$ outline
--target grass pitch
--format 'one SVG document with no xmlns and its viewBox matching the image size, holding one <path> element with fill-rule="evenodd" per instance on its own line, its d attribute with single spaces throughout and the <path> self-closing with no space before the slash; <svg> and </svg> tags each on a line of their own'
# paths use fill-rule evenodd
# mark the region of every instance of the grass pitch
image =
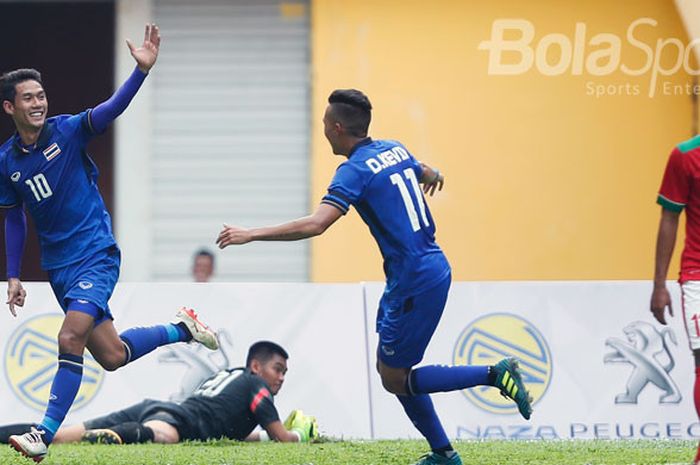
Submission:
<svg viewBox="0 0 700 465">
<path fill-rule="evenodd" d="M 390 441 L 342 441 L 307 444 L 245 443 L 223 440 L 203 443 L 187 443 L 175 445 L 159 445 L 153 444 L 118 446 L 81 444 L 53 446 L 42 465 L 407 465 L 416 461 L 428 448 L 424 441 L 412 440 Z M 689 464 L 694 457 L 697 444 L 691 441 L 670 440 L 566 441 L 459 441 L 454 443 L 465 465 L 531 464 L 544 465 L 565 465 L 679 464 Z M 0 465 L 28 465 L 34 463 L 21 457 L 7 445 L 0 448 Z"/>
</svg>

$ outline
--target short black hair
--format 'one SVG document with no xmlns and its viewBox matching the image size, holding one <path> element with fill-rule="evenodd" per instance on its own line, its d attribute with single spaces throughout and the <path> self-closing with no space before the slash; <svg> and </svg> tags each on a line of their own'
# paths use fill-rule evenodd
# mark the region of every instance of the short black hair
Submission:
<svg viewBox="0 0 700 465">
<path fill-rule="evenodd" d="M 41 79 L 41 75 L 36 69 L 30 69 L 24 68 L 4 73 L 0 78 L 2 97 L 3 102 L 6 100 L 14 103 L 16 95 L 16 85 L 24 81 L 33 80 L 38 82 L 43 85 Z"/>
<path fill-rule="evenodd" d="M 208 249 L 206 248 L 202 248 L 197 250 L 194 256 L 195 258 L 201 256 L 205 256 L 209 258 L 210 258 L 213 266 L 215 262 L 215 258 L 214 254 Z"/>
<path fill-rule="evenodd" d="M 289 357 L 288 353 L 279 345 L 270 341 L 259 341 L 250 346 L 246 361 L 246 367 L 250 368 L 253 360 L 257 360 L 262 363 L 265 363 L 271 359 L 274 355 L 278 355 L 287 360 Z"/>
<path fill-rule="evenodd" d="M 371 114 L 372 106 L 367 96 L 361 91 L 354 89 L 336 89 L 329 95 L 328 102 L 332 107 L 333 114 L 345 128 L 350 135 L 357 137 L 366 137 L 371 119 Z"/>
</svg>

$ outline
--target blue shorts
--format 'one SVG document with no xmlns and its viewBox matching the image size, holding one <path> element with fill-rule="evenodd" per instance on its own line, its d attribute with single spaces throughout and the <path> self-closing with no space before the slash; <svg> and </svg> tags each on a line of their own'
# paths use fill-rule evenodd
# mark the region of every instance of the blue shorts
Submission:
<svg viewBox="0 0 700 465">
<path fill-rule="evenodd" d="M 95 318 L 95 326 L 108 319 L 113 319 L 108 306 L 108 301 L 111 296 L 118 279 L 121 256 L 119 248 L 113 245 L 77 262 L 61 268 L 48 270 L 49 280 L 53 291 L 64 313 L 68 311 L 68 306 L 72 301 L 77 301 L 71 306 L 70 310 L 80 311 L 89 314 Z"/>
<path fill-rule="evenodd" d="M 428 344 L 440 320 L 446 303 L 451 281 L 451 274 L 442 281 L 427 291 L 411 297 L 398 299 L 385 294 L 380 301 L 377 317 L 376 330 L 379 336 L 378 356 L 383 363 L 393 368 L 409 368 L 414 366 L 422 360 Z"/>
</svg>

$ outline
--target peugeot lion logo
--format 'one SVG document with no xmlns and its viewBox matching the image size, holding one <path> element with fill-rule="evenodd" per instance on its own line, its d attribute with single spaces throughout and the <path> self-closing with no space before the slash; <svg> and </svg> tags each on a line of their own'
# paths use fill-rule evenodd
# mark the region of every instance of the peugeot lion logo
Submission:
<svg viewBox="0 0 700 465">
<path fill-rule="evenodd" d="M 604 356 L 604 363 L 628 363 L 634 368 L 626 384 L 626 392 L 616 395 L 615 404 L 637 404 L 638 397 L 641 391 L 651 382 L 664 392 L 659 399 L 659 404 L 672 403 L 680 403 L 682 399 L 679 389 L 669 374 L 676 364 L 667 344 L 667 339 L 677 346 L 675 333 L 669 328 L 663 328 L 660 332 L 650 323 L 636 321 L 626 326 L 623 331 L 627 337 L 627 341 L 617 338 L 608 338 L 604 344 L 614 350 Z"/>
</svg>

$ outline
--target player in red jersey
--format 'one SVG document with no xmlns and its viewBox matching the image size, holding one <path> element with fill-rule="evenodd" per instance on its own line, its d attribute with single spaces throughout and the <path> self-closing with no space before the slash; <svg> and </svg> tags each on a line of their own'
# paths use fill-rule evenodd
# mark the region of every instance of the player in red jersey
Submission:
<svg viewBox="0 0 700 465">
<path fill-rule="evenodd" d="M 694 396 L 696 411 L 700 418 L 700 135 L 680 144 L 672 152 L 668 161 L 657 201 L 662 207 L 656 247 L 654 284 L 650 307 L 652 313 L 661 324 L 666 325 L 665 312 L 666 307 L 672 317 L 673 313 L 670 295 L 666 286 L 667 273 L 676 240 L 679 218 L 682 211 L 686 211 L 686 238 L 681 259 L 680 283 L 682 294 L 682 311 L 689 342 L 695 361 L 695 373 Z M 693 464 L 700 465 L 700 445 Z"/>
</svg>

